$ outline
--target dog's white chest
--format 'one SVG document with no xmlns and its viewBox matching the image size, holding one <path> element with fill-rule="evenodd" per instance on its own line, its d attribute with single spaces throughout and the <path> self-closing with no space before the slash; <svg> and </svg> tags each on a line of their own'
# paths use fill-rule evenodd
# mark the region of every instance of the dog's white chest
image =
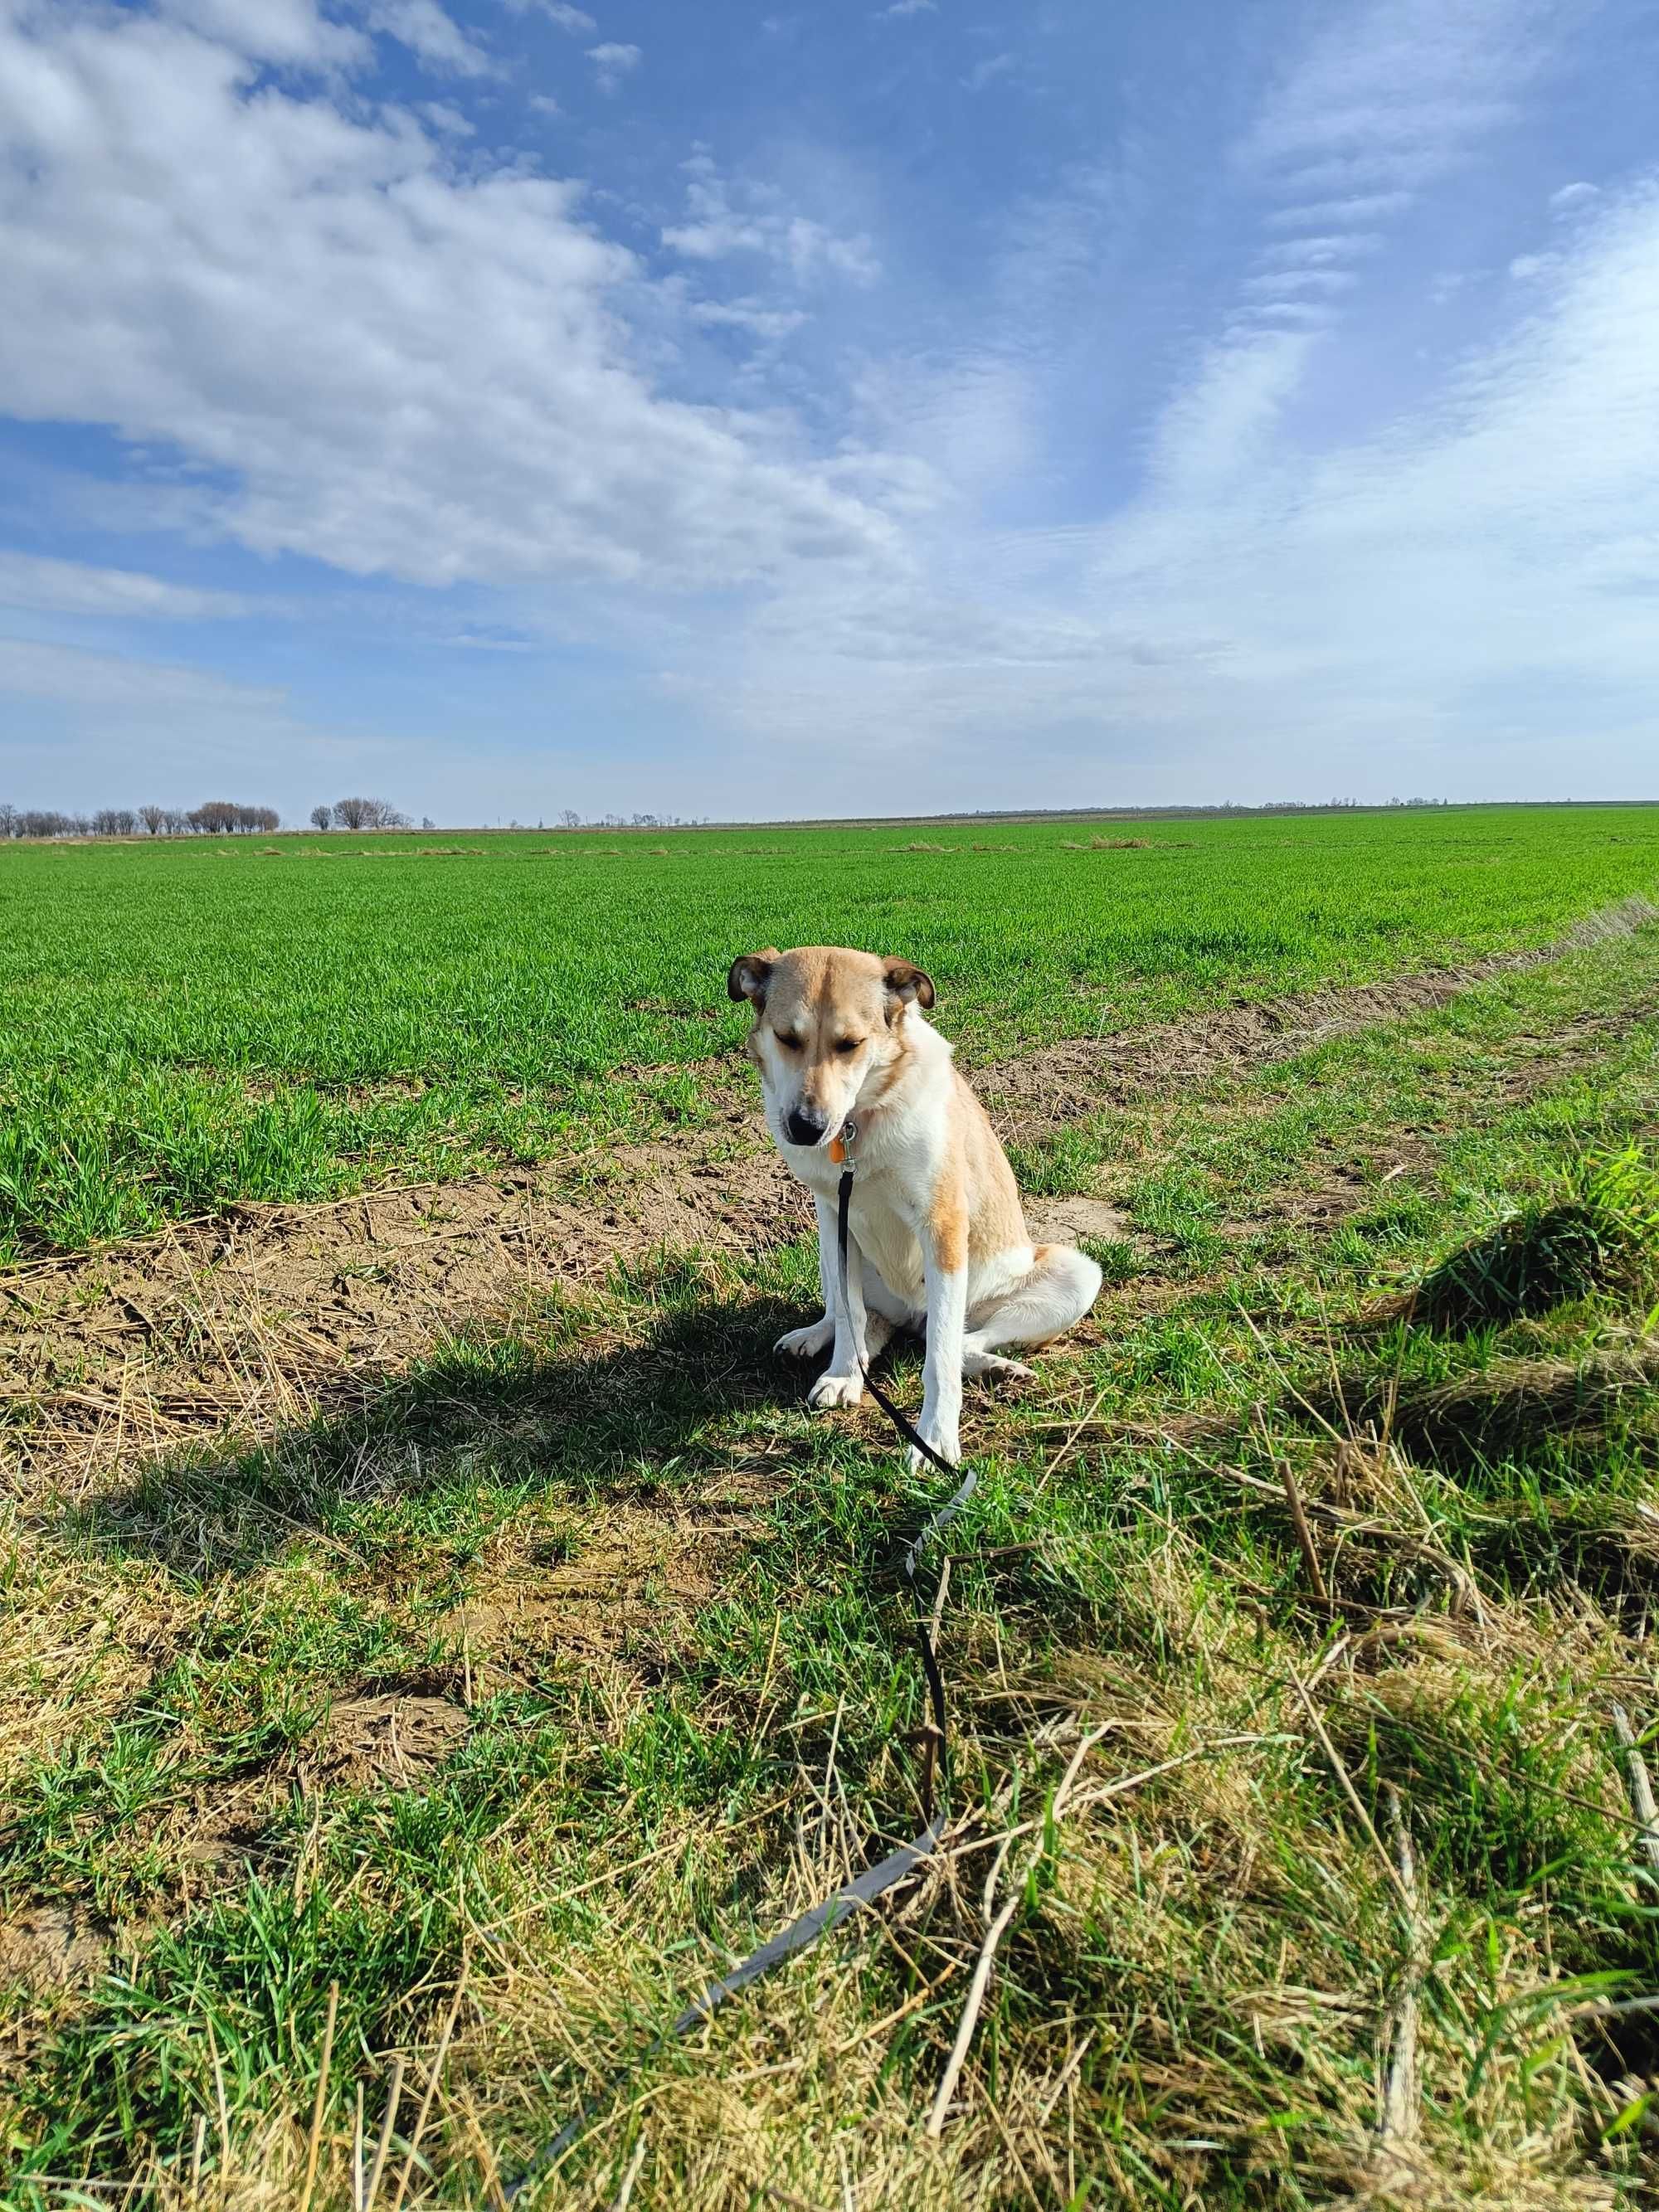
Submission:
<svg viewBox="0 0 1659 2212">
<path fill-rule="evenodd" d="M 850 1212 L 851 1230 L 861 1253 L 873 1264 L 890 1289 L 908 1299 L 921 1300 L 925 1288 L 921 1249 L 915 1231 L 892 1204 L 891 1194 L 875 1182 L 862 1186 L 855 1180 Z"/>
</svg>

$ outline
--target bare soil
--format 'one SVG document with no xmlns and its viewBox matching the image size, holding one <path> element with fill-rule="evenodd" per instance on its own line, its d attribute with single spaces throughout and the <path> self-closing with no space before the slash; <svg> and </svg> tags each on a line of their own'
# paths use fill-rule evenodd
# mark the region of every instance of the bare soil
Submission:
<svg viewBox="0 0 1659 2212">
<path fill-rule="evenodd" d="M 109 1940 L 78 1908 L 52 1902 L 27 1905 L 0 1922 L 0 1984 L 20 1984 L 38 1993 L 89 1982 L 101 1971 L 112 1950 Z"/>
<path fill-rule="evenodd" d="M 388 1783 L 408 1784 L 443 1763 L 467 1734 L 471 1724 L 467 1712 L 443 1697 L 410 1693 L 362 1695 L 335 1703 L 306 1760 L 308 1781 L 373 1790 Z"/>
</svg>

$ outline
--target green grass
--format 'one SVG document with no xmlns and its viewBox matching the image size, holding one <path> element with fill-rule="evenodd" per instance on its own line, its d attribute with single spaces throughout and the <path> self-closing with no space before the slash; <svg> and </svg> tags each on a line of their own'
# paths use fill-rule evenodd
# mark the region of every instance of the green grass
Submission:
<svg viewBox="0 0 1659 2212">
<path fill-rule="evenodd" d="M 133 845 L 0 848 L 0 1254 L 131 1236 L 237 1199 L 314 1200 L 390 1176 L 465 1174 L 503 1158 L 544 1158 L 605 1126 L 639 1130 L 697 1109 L 685 1085 L 647 1098 L 619 1077 L 630 1066 L 696 1063 L 733 1046 L 742 1028 L 722 989 L 730 959 L 766 943 L 855 941 L 915 957 L 936 975 L 946 1029 L 981 1056 L 1036 1040 L 1113 1030 L 1238 993 L 1261 995 L 1547 939 L 1576 916 L 1659 881 L 1659 810 L 1464 810 L 1136 824 L 1144 849 L 1097 848 L 1076 823 L 939 830 L 728 830 L 627 835 L 289 838 Z"/>
<path fill-rule="evenodd" d="M 952 1701 L 951 1800 L 971 1851 L 758 1986 L 687 2044 L 653 2051 L 653 2037 L 732 1957 L 916 1824 L 921 1688 L 893 1555 L 933 1492 L 907 1476 L 877 1417 L 814 1419 L 769 1344 L 811 1297 L 813 1253 L 789 1243 L 749 1263 L 665 1254 L 462 1334 L 346 1414 L 127 1471 L 73 1501 L 27 1492 L 1 1568 L 0 1884 L 9 1904 L 75 1912 L 112 1947 L 97 1974 L 0 1997 L 0 2132 L 18 2205 L 63 2201 L 44 2174 L 143 2183 L 162 2204 L 298 2203 L 331 1989 L 339 1991 L 316 2202 L 343 2203 L 357 2091 L 374 2132 L 397 2058 L 409 2071 L 396 2167 L 451 2012 L 454 2028 L 405 2202 L 480 2205 L 591 2095 L 592 2126 L 525 2203 L 613 2207 L 636 2160 L 635 2207 L 829 2205 L 1306 2208 L 1340 2200 L 1573 2209 L 1644 2203 L 1659 2179 L 1644 2101 L 1659 2064 L 1655 2014 L 1586 2009 L 1659 1992 L 1659 1890 L 1636 1844 L 1610 1708 L 1658 1723 L 1647 1617 L 1659 1597 L 1659 1399 L 1649 1332 L 1659 1279 L 1650 1194 L 1659 1150 L 1659 933 L 1650 930 L 1205 1089 L 1126 1104 L 1047 1148 L 1049 1186 L 1109 1194 L 1139 1231 L 1097 1324 L 1044 1357 L 1033 1394 L 971 1397 L 964 1437 L 982 1482 L 957 1528 L 942 1640 Z M 1426 1325 L 1410 1300 L 1504 1227 L 1589 1206 L 1609 1264 L 1447 1330 Z M 465 1707 L 465 1736 L 413 1776 L 318 1777 L 332 1709 L 389 1692 Z M 923 2130 L 985 1933 L 996 1837 L 1018 1828 L 989 1903 L 1013 1902 L 955 2109 L 936 2145 Z M 1405 2175 L 1378 2162 L 1377 2096 L 1407 1987 L 1419 2013 L 1420 2136 Z M 1310 1511 L 1328 1598 L 1314 1592 L 1284 1498 L 1286 1467 Z M 1396 1798 L 1417 1861 L 1410 1912 L 1389 1875 Z M 1100 1729 L 1070 1813 L 1053 1796 L 1082 1738 Z M 544 1604 L 588 1573 L 594 1593 L 582 1628 Z M 245 1830 L 227 1857 L 191 1856 L 240 1807 Z"/>
</svg>

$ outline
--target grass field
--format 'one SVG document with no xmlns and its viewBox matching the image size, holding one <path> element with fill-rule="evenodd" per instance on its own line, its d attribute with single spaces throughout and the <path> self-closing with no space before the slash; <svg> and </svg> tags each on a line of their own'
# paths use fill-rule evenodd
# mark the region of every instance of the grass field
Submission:
<svg viewBox="0 0 1659 2212">
<path fill-rule="evenodd" d="M 10 1274 L 0 1274 L 0 2148 L 8 2206 L 492 2205 L 586 2099 L 591 2124 L 515 2200 L 526 2207 L 994 2207 L 1638 2206 L 1659 2182 L 1659 1837 L 1645 1838 L 1620 1727 L 1659 1735 L 1659 927 L 1632 905 L 1597 936 L 1585 916 L 1659 891 L 1659 810 L 1297 818 L 1121 827 L 671 834 L 646 847 L 526 837 L 441 858 L 412 841 L 0 853 Z M 929 964 L 1033 1194 L 1093 1208 L 1103 1300 L 1020 1396 L 969 1394 L 963 1441 L 981 1486 L 951 1534 L 939 1630 L 954 1724 L 948 1840 L 924 1872 L 679 2043 L 654 2039 L 734 1957 L 916 1829 L 923 1698 L 895 1553 L 928 1508 L 876 1413 L 811 1418 L 770 1341 L 812 1302 L 816 1255 L 734 1103 L 724 965 L 748 945 L 833 938 L 875 943 Z M 234 1214 L 235 1199 L 308 1200 L 441 1169 L 452 1181 L 421 1197 Z M 928 2124 L 993 1931 L 981 2005 L 936 2133 Z M 674 1211 L 629 1212 L 623 1186 L 650 1173 L 674 1189 Z M 86 1250 L 201 1212 L 219 1225 Z"/>
<path fill-rule="evenodd" d="M 544 1158 L 604 1117 L 637 1128 L 642 1102 L 616 1074 L 632 1065 L 694 1065 L 732 1046 L 742 1030 L 720 981 L 735 953 L 769 943 L 869 942 L 919 961 L 937 976 L 953 1032 L 977 1054 L 1132 1025 L 1240 990 L 1263 994 L 1547 939 L 1571 918 L 1659 878 L 1659 811 L 1573 810 L 1437 812 L 1157 823 L 663 833 L 659 836 L 228 839 L 163 844 L 0 848 L 0 1254 L 133 1235 L 238 1198 L 309 1200 L 380 1179 L 473 1172 L 495 1158 Z M 694 1087 L 662 1094 L 656 1110 L 691 1111 Z"/>
</svg>

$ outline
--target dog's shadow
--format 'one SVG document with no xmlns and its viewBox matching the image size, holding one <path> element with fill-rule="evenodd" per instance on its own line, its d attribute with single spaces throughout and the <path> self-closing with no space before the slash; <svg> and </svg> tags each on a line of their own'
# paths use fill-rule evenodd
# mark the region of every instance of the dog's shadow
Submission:
<svg viewBox="0 0 1659 2212">
<path fill-rule="evenodd" d="M 620 1342 L 548 1349 L 509 1331 L 472 1333 L 356 1401 L 256 1445 L 232 1443 L 149 1465 L 126 1482 L 66 1511 L 63 1533 L 75 1543 L 156 1560 L 193 1583 L 253 1574 L 291 1550 L 298 1539 L 319 1534 L 352 1551 L 395 1549 L 399 1529 L 437 1550 L 453 1549 L 481 1517 L 480 1496 L 519 1502 L 557 1489 L 574 1502 L 643 1498 L 682 1489 L 732 1465 L 733 1443 L 766 1417 L 799 1408 L 822 1363 L 775 1354 L 775 1338 L 803 1320 L 799 1307 L 768 1296 L 735 1305 L 725 1298 L 669 1309 Z"/>
</svg>

